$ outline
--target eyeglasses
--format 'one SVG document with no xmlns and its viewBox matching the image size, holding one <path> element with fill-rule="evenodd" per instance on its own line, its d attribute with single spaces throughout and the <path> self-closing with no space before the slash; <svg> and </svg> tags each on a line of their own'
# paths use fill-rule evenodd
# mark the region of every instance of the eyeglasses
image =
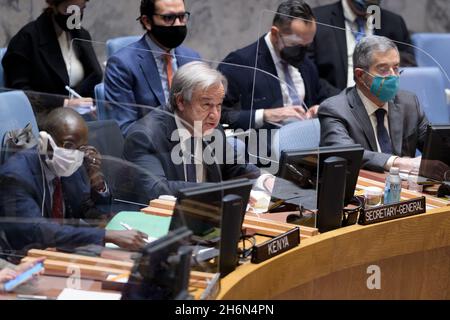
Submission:
<svg viewBox="0 0 450 320">
<path fill-rule="evenodd" d="M 382 66 L 376 68 L 378 74 L 383 77 L 391 75 L 392 73 L 397 76 L 400 76 L 403 72 L 404 70 L 397 66 L 393 67 Z"/>
<path fill-rule="evenodd" d="M 219 112 L 221 112 L 222 106 L 223 105 L 215 105 L 211 103 L 207 103 L 205 104 L 200 104 L 200 109 L 204 112 L 208 112 L 206 111 L 212 112 L 214 109 L 218 111 Z"/>
<path fill-rule="evenodd" d="M 183 23 L 184 24 L 188 22 L 190 16 L 190 12 L 183 12 L 185 13 L 173 14 L 154 14 L 154 16 L 159 16 L 163 19 L 165 23 L 170 25 L 173 26 L 177 18 L 181 23 Z"/>
</svg>

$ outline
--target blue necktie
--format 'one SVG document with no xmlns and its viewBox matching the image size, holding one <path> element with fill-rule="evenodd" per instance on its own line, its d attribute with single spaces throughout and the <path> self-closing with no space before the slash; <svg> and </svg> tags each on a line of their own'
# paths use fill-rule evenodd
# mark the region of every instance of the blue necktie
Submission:
<svg viewBox="0 0 450 320">
<path fill-rule="evenodd" d="M 364 18 L 358 17 L 357 17 L 355 21 L 358 27 L 358 31 L 353 33 L 355 37 L 356 42 L 359 43 L 362 38 L 366 36 L 365 31 L 366 20 Z"/>
<path fill-rule="evenodd" d="M 377 134 L 378 142 L 380 146 L 382 153 L 388 154 L 392 154 L 392 147 L 391 140 L 389 136 L 388 132 L 384 124 L 384 119 L 386 114 L 386 110 L 380 108 L 374 113 L 376 114 L 377 122 Z"/>
<path fill-rule="evenodd" d="M 281 63 L 283 67 L 283 71 L 288 89 L 289 96 L 292 102 L 292 105 L 297 106 L 302 106 L 302 102 L 293 82 L 292 78 L 289 72 L 289 64 L 283 61 L 281 61 Z"/>
</svg>

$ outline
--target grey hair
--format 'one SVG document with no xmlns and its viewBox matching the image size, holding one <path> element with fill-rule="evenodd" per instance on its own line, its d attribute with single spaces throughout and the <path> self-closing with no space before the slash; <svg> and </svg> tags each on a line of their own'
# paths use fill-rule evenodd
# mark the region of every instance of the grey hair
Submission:
<svg viewBox="0 0 450 320">
<path fill-rule="evenodd" d="M 200 89 L 201 90 L 205 90 L 217 84 L 222 84 L 226 93 L 228 84 L 227 80 L 222 73 L 209 66 L 206 62 L 194 61 L 180 67 L 174 75 L 170 92 L 169 105 L 169 109 L 172 111 L 176 110 L 177 103 L 176 100 L 179 96 L 182 96 L 183 100 L 187 102 L 191 102 L 194 90 Z"/>
<path fill-rule="evenodd" d="M 398 48 L 394 42 L 388 38 L 383 36 L 377 36 L 373 35 L 362 38 L 360 42 L 356 46 L 353 56 L 353 64 L 354 68 L 360 68 L 367 71 L 373 63 L 372 58 L 374 52 L 380 52 L 384 53 L 390 50 L 395 49 L 398 53 Z"/>
</svg>

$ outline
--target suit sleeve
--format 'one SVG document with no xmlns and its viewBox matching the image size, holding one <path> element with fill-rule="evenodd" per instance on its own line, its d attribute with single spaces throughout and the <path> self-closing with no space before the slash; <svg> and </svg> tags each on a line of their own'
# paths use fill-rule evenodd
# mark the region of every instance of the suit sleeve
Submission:
<svg viewBox="0 0 450 320">
<path fill-rule="evenodd" d="M 347 128 L 347 123 L 344 116 L 338 113 L 336 106 L 334 109 L 329 100 L 321 104 L 319 110 L 319 114 L 318 114 L 321 126 L 321 139 L 320 146 L 329 146 L 346 145 L 357 144 L 354 139 L 352 139 Z M 379 172 L 384 172 L 384 168 L 391 155 L 365 150 L 363 157 L 363 167 L 369 170 Z"/>
<path fill-rule="evenodd" d="M 135 80 L 129 68 L 121 58 L 114 56 L 109 59 L 105 73 L 105 78 L 104 82 L 105 88 L 105 100 L 109 102 L 110 107 L 114 109 L 114 118 L 118 123 L 123 133 L 126 134 L 130 125 L 139 119 L 139 111 L 135 105 L 136 103 L 133 88 Z"/>
<path fill-rule="evenodd" d="M 251 90 L 254 89 L 249 87 L 249 83 L 252 84 L 254 80 L 247 81 L 252 73 L 245 66 L 245 62 L 238 57 L 236 53 L 232 53 L 225 58 L 223 62 L 219 65 L 218 69 L 228 79 L 228 89 L 223 104 L 222 119 L 222 123 L 229 124 L 231 128 L 247 130 L 255 127 L 255 110 L 251 110 L 251 105 L 242 105 L 250 103 L 248 99 L 243 98 L 252 94 Z M 229 64 L 243 65 L 242 67 Z"/>
<path fill-rule="evenodd" d="M 41 214 L 41 200 L 34 198 L 32 193 L 30 193 L 30 187 L 11 179 L 7 180 L 3 179 L 0 185 L 2 190 L 0 197 L 1 209 L 0 207 L 1 216 L 5 218 L 2 226 L 12 247 L 18 250 L 25 248 L 70 247 L 76 247 L 91 244 L 103 245 L 105 233 L 104 230 L 93 228 L 81 228 L 65 225 L 61 225 L 46 218 L 43 218 Z"/>
<path fill-rule="evenodd" d="M 417 64 L 415 56 L 414 48 L 411 44 L 411 40 L 410 35 L 405 22 L 403 18 L 399 15 L 399 21 L 401 33 L 401 39 L 397 41 L 403 42 L 401 43 L 397 42 L 399 49 L 401 60 L 401 67 L 417 67 Z"/>
<path fill-rule="evenodd" d="M 417 148 L 422 152 L 424 151 L 424 147 L 426 142 L 427 129 L 429 124 L 429 122 L 426 116 L 422 107 L 421 107 L 419 102 L 417 96 L 414 96 L 415 102 L 416 107 L 418 115 L 418 121 L 417 125 L 418 131 L 418 144 Z"/>
</svg>

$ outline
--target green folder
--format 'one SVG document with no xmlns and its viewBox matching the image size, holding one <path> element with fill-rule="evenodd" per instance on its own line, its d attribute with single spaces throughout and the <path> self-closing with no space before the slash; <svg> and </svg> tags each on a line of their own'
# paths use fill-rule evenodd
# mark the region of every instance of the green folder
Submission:
<svg viewBox="0 0 450 320">
<path fill-rule="evenodd" d="M 121 224 L 122 223 L 126 224 L 135 230 L 138 230 L 145 233 L 153 238 L 159 238 L 164 236 L 168 234 L 170 224 L 171 220 L 171 217 L 163 217 L 151 215 L 140 212 L 120 212 L 110 221 L 106 227 L 106 230 L 126 230 Z"/>
</svg>

